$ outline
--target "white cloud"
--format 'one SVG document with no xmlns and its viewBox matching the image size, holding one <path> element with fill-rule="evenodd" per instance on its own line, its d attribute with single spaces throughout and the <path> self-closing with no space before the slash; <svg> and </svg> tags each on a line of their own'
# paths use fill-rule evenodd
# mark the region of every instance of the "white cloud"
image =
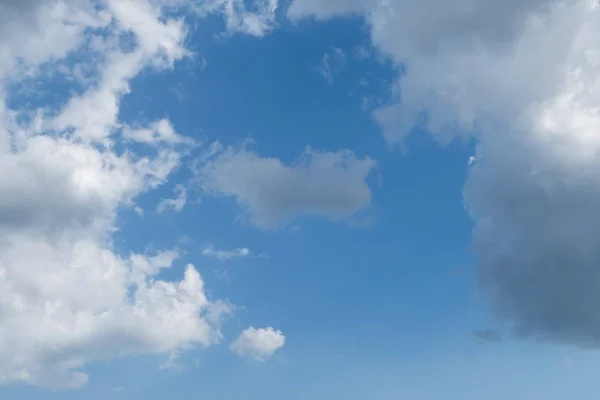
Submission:
<svg viewBox="0 0 600 400">
<path fill-rule="evenodd" d="M 197 176 L 205 192 L 235 197 L 239 205 L 248 211 L 252 223 L 263 229 L 279 228 L 286 225 L 297 215 L 310 215 L 326 217 L 335 220 L 345 219 L 370 205 L 371 199 L 371 190 L 365 181 L 375 166 L 375 162 L 367 157 L 361 159 L 348 150 L 336 152 L 319 152 L 308 149 L 292 164 L 286 165 L 276 158 L 262 157 L 245 147 L 235 149 L 231 147 L 223 148 L 219 145 L 213 145 L 209 154 L 202 159 Z"/>
<path fill-rule="evenodd" d="M 123 129 L 123 135 L 124 139 L 147 144 L 154 144 L 162 142 L 172 144 L 185 144 L 192 145 L 195 143 L 193 139 L 179 135 L 175 131 L 169 120 L 165 119 L 162 119 L 152 124 L 147 128 L 135 129 L 131 127 L 127 126 Z"/>
<path fill-rule="evenodd" d="M 424 1 L 392 0 L 383 2 L 376 0 L 294 0 L 288 14 L 295 19 L 313 13 L 321 18 L 352 13 L 364 15 L 370 27 L 373 44 L 400 64 L 406 64 L 407 73 L 396 85 L 397 98 L 402 98 L 402 105 L 392 104 L 375 114 L 381 123 L 387 140 L 391 143 L 400 143 L 425 111 L 429 113 L 428 129 L 439 136 L 444 135 L 449 125 L 456 124 L 463 130 L 473 130 L 474 118 L 494 121 L 500 118 L 507 120 L 519 113 L 531 102 L 552 94 L 564 77 L 565 53 L 579 21 L 576 14 L 580 13 L 582 4 L 588 1 L 568 0 L 564 1 L 540 0 L 513 1 L 481 0 Z"/>
<path fill-rule="evenodd" d="M 249 357 L 259 361 L 264 361 L 270 357 L 278 350 L 284 346 L 285 342 L 285 337 L 280 330 L 276 330 L 271 327 L 258 329 L 251 327 L 241 333 L 237 339 L 230 346 L 231 351 L 243 357 Z"/>
<path fill-rule="evenodd" d="M 107 41 L 108 45 L 104 48 L 106 61 L 98 85 L 86 91 L 80 96 L 72 97 L 62 111 L 52 122 L 50 127 L 62 131 L 72 129 L 76 137 L 88 141 L 105 142 L 118 126 L 117 122 L 120 98 L 130 91 L 129 81 L 139 73 L 142 68 L 152 66 L 158 68 L 172 67 L 174 62 L 188 54 L 182 46 L 186 33 L 181 21 L 171 19 L 161 22 L 159 13 L 145 0 L 109 0 L 110 8 L 116 21 L 115 34 L 124 31 L 136 34 L 140 44 L 132 51 L 126 52 Z M 162 120 L 153 125 L 150 129 L 162 140 L 172 142 L 178 138 L 168 121 Z M 149 135 L 143 135 L 144 130 L 138 131 L 125 128 L 125 134 L 127 138 L 141 141 Z"/>
<path fill-rule="evenodd" d="M 188 265 L 179 280 L 165 281 L 159 277 L 161 270 L 172 268 L 179 255 L 171 251 L 123 256 L 114 251 L 111 235 L 117 229 L 117 210 L 132 206 L 138 196 L 164 183 L 181 162 L 180 145 L 192 145 L 191 140 L 176 134 L 168 120 L 164 119 L 146 127 L 120 120 L 120 99 L 130 91 L 130 81 L 146 68 L 168 69 L 188 54 L 183 45 L 187 31 L 181 20 L 171 18 L 159 9 L 168 1 L 130 0 L 110 0 L 100 3 L 83 0 L 14 1 L 0 0 L 0 82 L 18 85 L 24 75 L 36 79 L 39 66 L 55 68 L 66 74 L 75 73 L 73 68 L 63 68 L 66 56 L 83 50 L 94 53 L 93 84 L 81 93 L 66 99 L 64 104 L 48 104 L 33 110 L 7 108 L 9 104 L 20 104 L 18 94 L 0 86 L 0 172 L 0 213 L 0 377 L 0 383 L 19 381 L 47 387 L 78 387 L 86 384 L 85 364 L 135 354 L 178 354 L 195 346 L 206 347 L 221 341 L 220 320 L 232 308 L 227 302 L 207 299 L 202 278 L 193 265 Z M 123 46 L 124 33 L 132 34 L 136 40 Z M 114 144 L 123 137 L 138 142 L 134 147 L 127 140 Z M 137 154 L 142 145 L 144 156 Z"/>
<path fill-rule="evenodd" d="M 0 76 L 28 73 L 31 67 L 52 59 L 59 59 L 64 57 L 72 50 L 80 46 L 84 38 L 83 32 L 90 27 L 98 28 L 106 25 L 109 21 L 108 14 L 94 12 L 92 2 L 85 0 L 0 0 L 0 7 L 0 67 Z M 19 64 L 19 70 L 14 69 Z"/>
<path fill-rule="evenodd" d="M 219 13 L 224 16 L 228 34 L 241 33 L 257 36 L 262 36 L 271 31 L 275 26 L 275 15 L 278 5 L 278 0 L 259 0 L 249 3 L 242 0 L 205 0 L 197 10 L 201 13 Z M 252 4 L 251 8 L 246 4 Z"/>
<path fill-rule="evenodd" d="M 164 370 L 168 370 L 181 369 L 181 366 L 177 363 L 180 358 L 180 356 L 176 352 L 172 352 L 164 363 L 160 365 L 159 369 Z"/>
<path fill-rule="evenodd" d="M 462 0 L 441 1 L 375 0 L 295 0 L 288 14 L 295 18 L 313 14 L 322 19 L 350 13 L 362 14 L 370 27 L 372 41 L 379 50 L 405 66 L 407 73 L 395 85 L 396 101 L 375 113 L 389 144 L 401 143 L 424 110 L 428 114 L 426 126 L 441 141 L 451 140 L 455 134 L 472 133 L 479 142 L 464 193 L 467 206 L 476 223 L 473 248 L 478 261 L 478 281 L 485 291 L 496 314 L 506 320 L 515 334 L 588 346 L 600 346 L 600 316 L 595 309 L 600 297 L 600 255 L 598 243 L 600 220 L 597 205 L 600 201 L 600 139 L 600 8 L 595 0 L 530 0 L 526 1 Z"/>
<path fill-rule="evenodd" d="M 187 189 L 182 185 L 180 184 L 175 187 L 175 191 L 176 197 L 169 199 L 164 199 L 159 203 L 157 207 L 157 211 L 159 214 L 162 213 L 168 209 L 172 209 L 176 212 L 181 212 L 187 203 Z"/>
<path fill-rule="evenodd" d="M 225 261 L 238 258 L 242 258 L 251 256 L 251 251 L 247 248 L 237 248 L 230 250 L 221 250 L 215 249 L 213 245 L 209 245 L 204 248 L 202 252 L 203 255 L 209 257 L 213 257 L 221 261 Z"/>
<path fill-rule="evenodd" d="M 164 183 L 181 162 L 182 152 L 195 141 L 177 134 L 167 118 L 144 126 L 120 119 L 120 100 L 131 91 L 130 81 L 146 68 L 161 70 L 173 68 L 177 60 L 190 55 L 184 46 L 187 31 L 183 21 L 163 12 L 166 8 L 190 5 L 179 0 L 109 0 L 102 2 L 83 0 L 0 0 L 0 171 L 11 171 L 0 175 L 0 361 L 0 384 L 15 381 L 54 388 L 79 387 L 87 383 L 86 363 L 134 354 L 179 354 L 191 348 L 209 346 L 221 341 L 220 319 L 233 309 L 227 302 L 208 300 L 200 273 L 189 264 L 180 280 L 166 281 L 158 277 L 161 271 L 172 267 L 179 254 L 171 251 L 123 256 L 114 251 L 111 235 L 117 230 L 117 212 L 124 207 L 134 207 L 136 197 Z M 85 90 L 58 103 L 46 104 L 34 109 L 9 108 L 7 104 L 23 104 L 13 89 L 27 79 L 47 79 L 37 74 L 41 67 L 65 74 L 70 82 L 85 81 Z M 196 11 L 226 12 L 228 19 L 237 20 L 236 30 L 257 34 L 267 31 L 272 24 L 271 9 L 262 5 L 253 13 L 239 8 L 200 9 Z M 185 190 L 178 190 L 178 198 L 165 201 L 162 206 L 180 209 L 185 203 Z M 79 67 L 71 65 L 68 56 L 75 54 L 84 58 Z"/>
<path fill-rule="evenodd" d="M 140 254 L 133 255 L 128 259 L 121 258 L 92 239 L 62 239 L 56 244 L 44 237 L 18 236 L 14 235 L 3 241 L 0 251 L 2 258 L 0 277 L 3 331 L 0 340 L 0 383 L 18 379 L 33 384 L 56 387 L 75 387 L 85 383 L 85 374 L 80 370 L 88 361 L 106 359 L 129 354 L 150 353 L 160 354 L 197 345 L 208 346 L 220 340 L 218 313 L 222 307 L 207 300 L 199 273 L 190 265 L 186 270 L 184 279 L 178 282 L 167 282 L 150 278 L 161 269 L 170 267 L 171 256 L 157 255 L 164 263 Z"/>
</svg>

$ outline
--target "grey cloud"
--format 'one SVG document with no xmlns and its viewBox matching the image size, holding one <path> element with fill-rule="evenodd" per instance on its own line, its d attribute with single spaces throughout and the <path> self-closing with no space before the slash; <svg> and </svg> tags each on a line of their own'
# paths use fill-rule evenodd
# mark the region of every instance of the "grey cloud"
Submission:
<svg viewBox="0 0 600 400">
<path fill-rule="evenodd" d="M 428 112 L 427 129 L 445 139 L 444 132 L 451 128 L 463 131 L 474 131 L 481 118 L 510 120 L 533 100 L 543 99 L 562 77 L 565 54 L 574 30 L 581 26 L 574 13 L 566 13 L 561 9 L 580 1 L 576 0 L 528 0 L 524 1 L 472 0 L 427 0 L 416 2 L 405 0 L 331 0 L 327 1 L 295 0 L 287 13 L 293 18 L 312 15 L 324 18 L 351 13 L 363 15 L 371 31 L 372 44 L 384 54 L 406 67 L 407 73 L 395 84 L 393 101 L 373 116 L 381 123 L 387 141 L 391 144 L 400 144 L 424 112 Z M 553 30 L 545 29 L 544 24 L 552 24 Z M 535 24 L 527 23 L 535 17 Z"/>
<path fill-rule="evenodd" d="M 0 0 L 0 9 L 5 12 L 26 13 L 31 10 L 42 4 L 44 0 Z"/>
<path fill-rule="evenodd" d="M 293 19 L 309 16 L 314 16 L 321 19 L 352 14 L 362 14 L 377 29 L 383 17 L 380 12 L 393 11 L 393 15 L 388 16 L 393 19 L 394 24 L 386 25 L 386 32 L 377 32 L 387 35 L 394 29 L 406 33 L 408 37 L 397 37 L 399 42 L 422 50 L 433 49 L 448 40 L 461 47 L 476 38 L 485 42 L 499 44 L 513 40 L 524 27 L 525 20 L 534 13 L 538 16 L 552 5 L 559 2 L 564 3 L 575 2 L 571 0 L 453 0 L 449 1 L 425 0 L 418 2 L 407 0 L 392 0 L 388 1 L 372 0 L 294 0 L 288 11 L 288 16 Z"/>
<path fill-rule="evenodd" d="M 11 34 L 15 33 L 11 30 L 17 27 L 20 29 L 31 29 L 33 26 L 25 26 L 22 24 L 37 24 L 36 15 L 41 11 L 43 7 L 51 7 L 60 3 L 62 1 L 56 0 L 0 0 L 0 40 L 4 39 L 6 35 L 9 40 Z M 62 2 L 68 4 L 73 3 L 85 4 L 89 0 L 63 0 Z"/>
<path fill-rule="evenodd" d="M 550 159 L 535 148 L 525 148 L 519 141 L 509 152 L 488 146 L 486 156 L 476 162 L 471 171 L 471 177 L 465 189 L 467 203 L 478 222 L 474 232 L 473 248 L 478 260 L 478 281 L 487 294 L 494 312 L 511 322 L 512 332 L 519 336 L 534 336 L 540 339 L 575 343 L 583 346 L 600 345 L 600 314 L 596 305 L 600 303 L 600 213 L 597 208 L 600 203 L 600 181 L 595 175 L 564 165 L 555 165 L 556 160 Z M 600 167 L 597 162 L 586 167 L 598 172 Z"/>
<path fill-rule="evenodd" d="M 263 229 L 270 229 L 283 227 L 298 215 L 314 215 L 336 220 L 347 218 L 368 206 L 371 201 L 371 191 L 365 180 L 375 166 L 375 162 L 367 157 L 360 159 L 348 150 L 336 152 L 316 152 L 309 149 L 291 165 L 285 165 L 281 160 L 274 158 L 262 157 L 246 148 L 236 149 L 229 147 L 215 151 L 214 145 L 213 152 L 199 169 L 198 177 L 205 191 L 215 194 L 235 197 L 238 203 L 249 213 L 252 223 Z"/>
<path fill-rule="evenodd" d="M 70 148 L 66 146 L 55 146 L 53 142 L 44 138 L 36 138 L 27 149 L 18 155 L 12 154 L 0 156 L 0 170 L 12 172 L 0 174 L 0 232 L 4 230 L 12 231 L 33 230 L 47 233 L 60 231 L 67 226 L 89 227 L 95 219 L 104 216 L 113 204 L 100 196 L 85 197 L 77 194 L 71 179 L 78 166 L 73 158 L 59 153 Z M 54 157 L 41 153 L 42 148 L 54 149 Z"/>
<path fill-rule="evenodd" d="M 600 163 L 597 156 L 600 152 L 600 58 L 600 8 L 587 0 L 536 0 L 526 1 L 464 0 L 410 2 L 406 0 L 321 1 L 295 0 L 288 13 L 294 18 L 307 15 L 323 18 L 357 12 L 365 16 L 374 46 L 406 67 L 406 74 L 394 86 L 394 101 L 374 113 L 389 144 L 401 144 L 424 110 L 427 114 L 426 128 L 440 141 L 449 141 L 461 134 L 473 135 L 479 143 L 464 192 L 466 205 L 475 222 L 472 247 L 477 261 L 477 280 L 494 313 L 507 323 L 514 335 L 585 346 L 600 346 L 600 250 Z"/>
<path fill-rule="evenodd" d="M 35 14 L 44 2 L 41 0 L 0 0 L 0 41 L 10 36 L 11 32 L 16 26 L 26 22 L 30 23 L 34 22 L 34 18 Z"/>
</svg>

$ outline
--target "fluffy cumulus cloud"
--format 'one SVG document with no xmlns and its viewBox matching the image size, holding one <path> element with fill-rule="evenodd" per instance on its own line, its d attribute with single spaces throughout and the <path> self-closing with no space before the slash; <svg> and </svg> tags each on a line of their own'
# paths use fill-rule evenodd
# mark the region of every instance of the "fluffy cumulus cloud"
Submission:
<svg viewBox="0 0 600 400">
<path fill-rule="evenodd" d="M 441 141 L 447 141 L 459 134 L 473 134 L 478 142 L 475 158 L 470 164 L 470 176 L 464 191 L 467 207 L 476 222 L 473 238 L 479 281 L 494 311 L 506 321 L 514 334 L 587 346 L 600 346 L 600 317 L 596 305 L 600 300 L 599 202 L 600 191 L 600 8 L 596 0 L 539 0 L 517 1 L 476 0 L 426 1 L 415 2 L 404 0 L 294 0 L 287 14 L 294 19 L 313 16 L 324 19 L 353 14 L 362 15 L 370 28 L 372 42 L 380 51 L 405 66 L 406 73 L 394 86 L 396 100 L 374 113 L 389 143 L 400 143 L 424 116 L 427 129 Z"/>
<path fill-rule="evenodd" d="M 349 150 L 334 152 L 320 152 L 307 149 L 293 164 L 287 165 L 277 158 L 262 157 L 245 146 L 241 148 L 224 147 L 215 142 L 210 153 L 202 159 L 198 169 L 198 178 L 204 190 L 209 193 L 235 197 L 239 205 L 247 210 L 252 223 L 263 229 L 279 228 L 286 225 L 297 215 L 315 215 L 337 220 L 347 218 L 368 206 L 371 200 L 371 192 L 366 180 L 375 166 L 375 162 L 367 157 L 361 159 Z"/>
<path fill-rule="evenodd" d="M 189 55 L 184 46 L 187 31 L 182 19 L 165 12 L 185 3 L 177 0 L 0 0 L 0 383 L 19 381 L 41 386 L 78 387 L 86 383 L 85 363 L 131 354 L 176 354 L 192 347 L 213 345 L 221 339 L 220 321 L 230 308 L 226 302 L 208 300 L 201 275 L 189 264 L 176 281 L 163 281 L 156 275 L 172 266 L 179 254 L 169 251 L 147 254 L 117 254 L 113 248 L 111 238 L 119 208 L 134 206 L 136 197 L 163 184 L 181 162 L 182 155 L 195 142 L 177 133 L 167 118 L 144 126 L 119 119 L 120 101 L 130 90 L 129 82 L 144 69 L 164 70 L 173 68 L 178 60 Z M 51 79 L 62 74 L 76 85 L 62 101 L 40 104 L 21 99 L 18 86 L 28 79 Z M 261 35 L 270 19 L 242 9 L 247 32 Z M 178 188 L 176 199 L 164 202 L 163 208 L 179 209 L 185 205 L 185 190 Z M 256 12 L 269 12 L 277 3 L 259 7 Z M 203 2 L 194 3 L 199 13 L 216 11 L 202 8 Z M 240 10 L 223 6 L 231 15 Z"/>
<path fill-rule="evenodd" d="M 251 327 L 241 333 L 237 339 L 230 346 L 231 351 L 243 357 L 249 357 L 258 361 L 263 361 L 272 356 L 278 350 L 284 346 L 285 342 L 285 337 L 282 332 L 271 327 L 258 329 Z"/>
</svg>

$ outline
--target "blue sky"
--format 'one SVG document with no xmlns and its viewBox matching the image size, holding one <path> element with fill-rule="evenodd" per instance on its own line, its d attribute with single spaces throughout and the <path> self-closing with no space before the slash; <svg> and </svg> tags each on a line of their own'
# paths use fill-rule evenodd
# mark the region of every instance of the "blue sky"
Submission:
<svg viewBox="0 0 600 400">
<path fill-rule="evenodd" d="M 0 30 L 1 95 L 0 188 L 0 304 L 6 311 L 0 320 L 0 397 L 8 399 L 157 399 L 196 396 L 208 399 L 538 399 L 591 398 L 600 388 L 596 376 L 600 321 L 594 305 L 598 297 L 596 224 L 599 193 L 596 128 L 600 126 L 597 91 L 598 65 L 581 55 L 599 48 L 592 37 L 600 11 L 581 0 L 568 3 L 532 1 L 525 5 L 464 1 L 422 3 L 335 0 L 280 2 L 146 0 L 18 2 L 0 0 L 0 23 L 10 27 L 10 35 Z M 554 44 L 548 39 L 567 32 L 566 39 Z"/>
</svg>

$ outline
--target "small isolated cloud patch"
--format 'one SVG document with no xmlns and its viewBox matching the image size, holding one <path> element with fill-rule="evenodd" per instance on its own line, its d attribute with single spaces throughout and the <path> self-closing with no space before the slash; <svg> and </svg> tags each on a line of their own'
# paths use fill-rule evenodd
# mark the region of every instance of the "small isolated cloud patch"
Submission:
<svg viewBox="0 0 600 400">
<path fill-rule="evenodd" d="M 206 154 L 199 159 L 197 177 L 204 192 L 208 194 L 234 197 L 249 217 L 251 223 L 261 229 L 277 229 L 285 227 L 296 217 L 302 215 L 318 216 L 338 221 L 347 219 L 371 204 L 371 190 L 366 181 L 377 163 L 368 157 L 359 158 L 351 150 L 343 150 L 335 152 L 315 151 L 309 148 L 294 162 L 287 165 L 277 158 L 263 157 L 243 146 L 237 149 L 232 147 L 224 147 L 218 143 L 214 143 Z"/>
<path fill-rule="evenodd" d="M 215 249 L 215 247 L 211 245 L 204 247 L 202 253 L 204 256 L 211 257 L 215 258 L 221 261 L 225 261 L 233 259 L 242 258 L 251 256 L 251 251 L 247 248 L 237 248 L 230 250 L 221 250 Z"/>
<path fill-rule="evenodd" d="M 230 347 L 231 351 L 243 357 L 248 357 L 260 361 L 264 361 L 270 357 L 278 350 L 284 346 L 286 339 L 282 332 L 271 327 L 258 329 L 251 327 L 241 333 L 238 338 L 234 341 Z"/>
</svg>

